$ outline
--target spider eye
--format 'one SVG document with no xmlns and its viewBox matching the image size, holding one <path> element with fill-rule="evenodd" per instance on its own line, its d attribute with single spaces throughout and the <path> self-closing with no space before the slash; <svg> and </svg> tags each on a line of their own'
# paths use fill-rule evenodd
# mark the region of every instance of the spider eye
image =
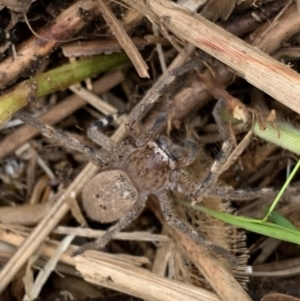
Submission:
<svg viewBox="0 0 300 301">
<path fill-rule="evenodd" d="M 190 149 L 192 151 L 196 151 L 197 149 L 197 145 L 194 140 L 190 139 L 187 139 L 184 143 L 186 147 Z"/>
<path fill-rule="evenodd" d="M 167 146 L 167 141 L 168 141 L 166 137 L 162 136 L 159 136 L 157 140 L 157 143 L 160 147 L 165 148 L 163 147 Z"/>
<path fill-rule="evenodd" d="M 179 161 L 182 156 L 182 154 L 180 150 L 176 148 L 176 149 L 171 150 L 170 153 L 170 157 L 175 161 Z"/>
<path fill-rule="evenodd" d="M 165 144 L 167 139 L 166 138 L 166 137 L 161 135 L 161 136 L 158 137 L 158 140 L 160 144 Z"/>
</svg>

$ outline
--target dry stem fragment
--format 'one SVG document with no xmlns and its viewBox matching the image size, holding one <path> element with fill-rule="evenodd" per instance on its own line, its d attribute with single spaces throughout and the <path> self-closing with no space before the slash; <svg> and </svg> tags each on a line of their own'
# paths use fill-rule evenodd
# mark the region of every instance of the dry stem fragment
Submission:
<svg viewBox="0 0 300 301">
<path fill-rule="evenodd" d="M 108 25 L 111 28 L 112 32 L 116 37 L 120 44 L 123 48 L 131 60 L 137 71 L 140 76 L 149 78 L 150 77 L 147 71 L 148 67 L 136 47 L 123 28 L 108 6 L 105 2 L 101 0 L 97 0 L 97 5 Z"/>
<path fill-rule="evenodd" d="M 120 262 L 117 265 L 109 261 L 103 262 L 97 260 L 97 253 L 89 251 L 81 256 L 75 258 L 77 270 L 81 273 L 85 280 L 89 282 L 116 290 L 151 301 L 178 301 L 182 300 L 191 301 L 221 301 L 215 294 L 194 286 L 189 285 L 162 277 L 143 269 Z M 240 301 L 244 301 L 246 299 L 240 299 Z"/>
<path fill-rule="evenodd" d="M 76 57 L 87 56 L 105 53 L 105 54 L 109 54 L 113 52 L 121 51 L 122 47 L 118 41 L 118 40 L 109 39 L 105 40 L 85 41 L 69 43 L 61 46 L 63 53 L 66 57 Z M 145 46 L 157 43 L 164 44 L 168 44 L 166 39 L 154 36 L 148 36 L 144 38 L 132 38 L 132 41 L 137 48 L 140 49 L 144 48 Z"/>
</svg>

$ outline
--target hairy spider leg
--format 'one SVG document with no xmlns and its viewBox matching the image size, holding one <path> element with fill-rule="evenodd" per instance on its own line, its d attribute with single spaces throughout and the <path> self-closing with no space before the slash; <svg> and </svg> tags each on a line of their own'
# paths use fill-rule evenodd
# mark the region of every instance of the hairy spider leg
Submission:
<svg viewBox="0 0 300 301">
<path fill-rule="evenodd" d="M 100 131 L 106 126 L 103 126 L 103 124 L 102 119 L 93 123 L 88 129 L 87 133 L 88 137 L 92 140 L 98 145 L 109 151 L 117 147 L 117 143 L 116 143 L 109 138 L 104 134 Z"/>
<path fill-rule="evenodd" d="M 220 246 L 213 244 L 207 241 L 197 232 L 191 228 L 185 223 L 178 218 L 172 209 L 172 201 L 169 197 L 167 191 L 163 191 L 157 195 L 160 201 L 160 205 L 162 213 L 164 218 L 167 223 L 174 228 L 190 237 L 194 241 L 199 244 L 204 246 L 212 250 L 223 257 L 229 259 L 232 264 L 235 265 L 237 264 L 237 260 L 231 253 L 231 252 L 225 249 Z"/>
<path fill-rule="evenodd" d="M 226 108 L 226 101 L 223 99 L 219 99 L 213 111 L 213 115 L 218 125 L 219 131 L 221 136 L 223 140 L 221 151 L 217 159 L 216 159 L 211 167 L 209 172 L 203 181 L 194 193 L 194 198 L 197 200 L 193 203 L 201 202 L 203 196 L 208 195 L 208 193 L 217 182 L 222 172 L 222 166 L 225 164 L 233 149 L 234 145 L 233 139 L 232 139 L 230 130 L 227 127 L 221 116 L 221 112 L 223 108 Z"/>
<path fill-rule="evenodd" d="M 106 156 L 102 156 L 99 152 L 96 152 L 91 148 L 66 134 L 62 131 L 60 131 L 49 125 L 45 125 L 35 118 L 25 109 L 20 111 L 14 115 L 25 123 L 30 125 L 34 127 L 38 130 L 45 136 L 55 140 L 61 145 L 80 152 L 85 154 L 88 159 L 99 167 L 99 168 L 104 169 L 109 165 L 109 163 Z"/>
<path fill-rule="evenodd" d="M 144 209 L 146 201 L 146 198 L 140 196 L 129 212 L 126 215 L 119 219 L 117 223 L 109 228 L 104 234 L 95 241 L 88 243 L 85 244 L 74 251 L 73 256 L 79 255 L 86 251 L 86 250 L 93 249 L 101 249 L 118 233 L 127 226 L 132 223 L 132 221 L 138 217 Z"/>
</svg>

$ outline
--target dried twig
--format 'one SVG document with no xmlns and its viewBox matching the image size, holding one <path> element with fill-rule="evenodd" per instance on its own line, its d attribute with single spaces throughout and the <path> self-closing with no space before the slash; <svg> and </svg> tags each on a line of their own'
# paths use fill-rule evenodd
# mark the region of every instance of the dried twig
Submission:
<svg viewBox="0 0 300 301">
<path fill-rule="evenodd" d="M 38 297 L 43 286 L 51 274 L 54 270 L 63 252 L 65 252 L 68 247 L 74 238 L 74 236 L 72 235 L 68 235 L 61 242 L 53 255 L 39 272 L 31 289 L 25 297 L 24 299 L 25 301 L 35 299 Z"/>
<path fill-rule="evenodd" d="M 126 240 L 143 241 L 147 241 L 154 242 L 152 241 L 160 242 L 164 242 L 171 243 L 171 238 L 165 235 L 153 234 L 152 234 L 148 232 L 134 231 L 136 232 L 121 232 L 117 234 L 116 235 L 113 239 L 118 240 Z M 87 237 L 92 238 L 96 238 L 101 236 L 107 231 L 95 230 L 88 228 L 75 228 L 62 226 L 58 226 L 53 232 L 53 233 L 60 234 L 73 234 L 77 236 Z"/>
<path fill-rule="evenodd" d="M 171 255 L 172 257 L 172 253 L 174 253 L 174 243 L 172 242 L 162 242 L 156 253 L 155 258 L 153 262 L 152 272 L 158 275 L 163 276 L 166 274 L 166 271 L 169 261 Z"/>
<path fill-rule="evenodd" d="M 122 47 L 116 39 L 103 40 L 81 41 L 80 44 L 77 42 L 70 43 L 61 46 L 64 56 L 69 57 L 78 57 L 94 55 L 98 54 L 107 53 L 117 52 L 122 50 Z M 145 46 L 157 43 L 167 45 L 169 44 L 167 40 L 163 38 L 154 36 L 148 36 L 145 38 L 133 38 L 131 39 L 137 49 L 143 49 Z"/>
<path fill-rule="evenodd" d="M 115 36 L 120 44 L 131 60 L 136 69 L 138 73 L 141 77 L 150 77 L 147 71 L 148 67 L 141 55 L 132 41 L 129 37 L 124 29 L 108 6 L 105 2 L 101 0 L 97 0 L 97 5 L 109 27 L 111 28 L 112 32 Z"/>
</svg>

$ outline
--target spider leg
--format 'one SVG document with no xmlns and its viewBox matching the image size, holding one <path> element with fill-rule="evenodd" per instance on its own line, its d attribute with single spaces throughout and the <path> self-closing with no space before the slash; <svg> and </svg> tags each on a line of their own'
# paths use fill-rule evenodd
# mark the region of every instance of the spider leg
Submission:
<svg viewBox="0 0 300 301">
<path fill-rule="evenodd" d="M 216 185 L 212 188 L 201 195 L 203 197 L 207 197 L 218 198 L 233 201 L 253 201 L 254 199 L 269 198 L 274 198 L 279 192 L 271 188 L 265 188 L 257 190 L 245 189 L 240 189 L 236 190 L 229 186 L 222 184 Z M 198 187 L 196 183 L 190 178 L 188 173 L 183 170 L 179 170 L 181 171 L 177 171 L 175 177 L 185 195 L 189 196 L 193 199 L 192 203 L 196 203 L 195 195 L 197 192 Z M 289 195 L 296 195 L 298 189 L 289 189 Z"/>
<path fill-rule="evenodd" d="M 97 144 L 106 150 L 110 151 L 111 150 L 117 147 L 117 145 L 114 141 L 109 138 L 104 134 L 101 131 L 106 125 L 103 120 L 105 119 L 101 119 L 93 123 L 89 128 L 87 132 L 88 137 L 92 140 Z"/>
<path fill-rule="evenodd" d="M 197 156 L 199 150 L 196 143 L 191 139 L 186 139 L 183 146 L 174 144 L 170 138 L 166 136 L 162 135 L 160 135 L 156 140 L 156 142 L 163 151 L 176 162 L 176 169 L 181 168 L 189 165 L 194 162 Z"/>
<path fill-rule="evenodd" d="M 134 127 L 130 129 L 129 123 L 126 124 L 126 128 L 130 137 L 134 139 L 134 144 L 138 147 L 146 145 L 146 143 L 150 140 L 155 140 L 166 123 L 166 115 L 165 113 L 161 113 L 156 116 L 154 121 L 149 122 L 149 118 L 148 120 L 148 124 L 143 124 L 139 121 L 137 121 Z"/>
<path fill-rule="evenodd" d="M 126 142 L 122 142 L 118 144 L 108 137 L 101 132 L 102 122 L 100 121 L 101 122 L 96 122 L 88 129 L 87 134 L 90 139 L 103 148 L 102 152 L 104 153 L 105 151 L 106 157 L 107 157 L 111 167 L 118 167 L 119 162 L 118 158 L 119 159 L 123 157 L 132 150 L 132 147 Z"/>
<path fill-rule="evenodd" d="M 163 215 L 166 222 L 174 228 L 190 237 L 195 242 L 212 250 L 219 255 L 223 257 L 228 259 L 233 265 L 237 265 L 237 260 L 229 251 L 225 249 L 220 246 L 213 244 L 201 237 L 199 233 L 194 230 L 189 226 L 178 218 L 172 209 L 172 201 L 168 196 L 166 191 L 162 191 L 157 196 L 160 202 L 161 210 Z"/>
<path fill-rule="evenodd" d="M 213 111 L 213 115 L 218 125 L 220 133 L 224 141 L 222 145 L 221 151 L 218 157 L 213 164 L 209 172 L 197 190 L 194 194 L 194 198 L 196 198 L 198 203 L 201 201 L 203 196 L 207 195 L 208 193 L 217 181 L 223 171 L 222 168 L 228 159 L 232 151 L 234 146 L 234 142 L 231 133 L 229 129 L 222 119 L 221 115 L 221 111 L 224 106 L 226 106 L 226 101 L 222 99 L 219 99 Z"/>
<path fill-rule="evenodd" d="M 91 161 L 95 164 L 102 169 L 106 168 L 109 164 L 107 157 L 102 155 L 98 152 L 96 152 L 91 148 L 66 134 L 62 131 L 60 131 L 49 125 L 45 125 L 35 118 L 26 110 L 21 110 L 14 115 L 27 124 L 34 127 L 45 136 L 55 140 L 59 144 L 82 153 Z"/>
<path fill-rule="evenodd" d="M 90 243 L 87 243 L 77 249 L 73 254 L 73 256 L 79 255 L 90 249 L 101 249 L 118 233 L 127 226 L 136 218 L 140 215 L 144 208 L 145 207 L 146 199 L 145 197 L 139 197 L 139 198 L 133 206 L 132 208 L 126 215 L 119 219 L 119 221 L 108 229 L 105 234 L 100 237 L 95 241 Z"/>
<path fill-rule="evenodd" d="M 199 150 L 197 145 L 193 139 L 186 139 L 184 143 L 185 147 L 186 151 L 187 149 L 187 154 L 182 161 L 178 163 L 179 167 L 188 166 L 194 162 L 198 154 L 198 152 Z"/>
</svg>

